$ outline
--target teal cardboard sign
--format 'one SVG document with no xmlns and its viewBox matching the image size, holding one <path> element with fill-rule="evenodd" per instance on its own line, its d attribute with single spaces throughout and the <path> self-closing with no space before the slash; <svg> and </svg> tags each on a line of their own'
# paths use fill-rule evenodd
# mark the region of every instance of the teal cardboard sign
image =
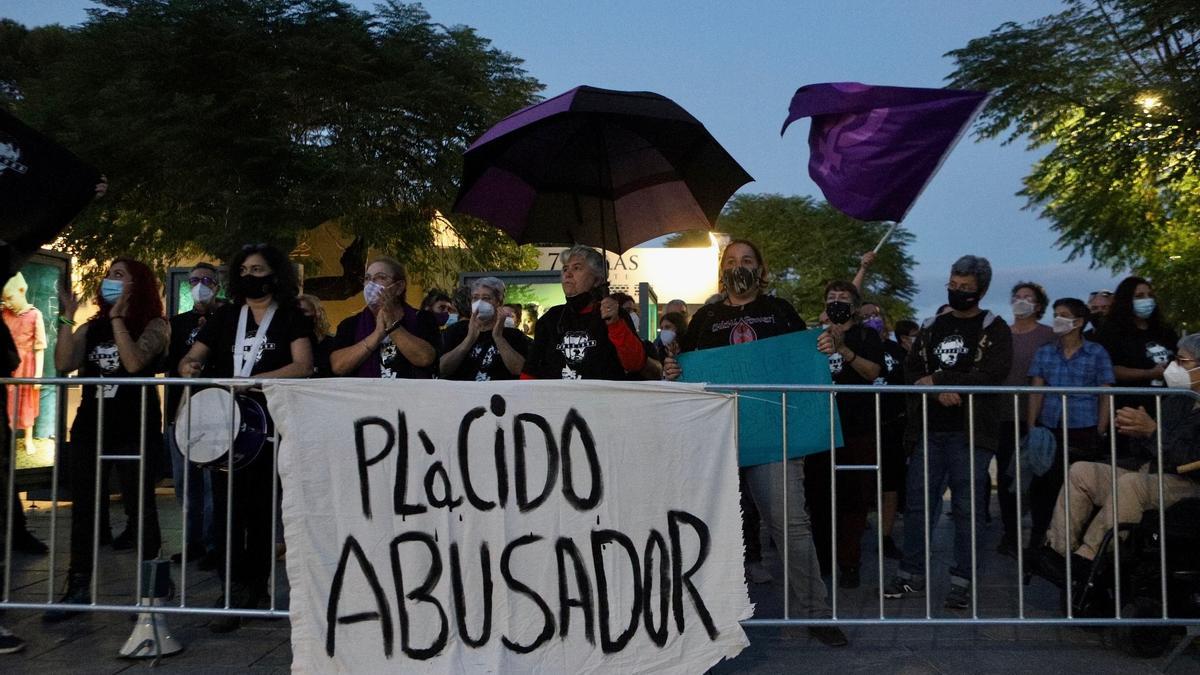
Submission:
<svg viewBox="0 0 1200 675">
<path fill-rule="evenodd" d="M 678 360 L 683 371 L 682 381 L 714 384 L 832 385 L 827 356 L 815 349 L 820 330 L 807 330 L 741 344 L 690 352 L 680 355 Z M 779 392 L 749 391 L 740 393 L 738 411 L 739 465 L 744 467 L 779 461 L 782 457 L 783 395 Z M 794 458 L 830 450 L 830 399 L 827 393 L 794 393 L 787 394 L 788 458 Z M 835 406 L 833 424 L 835 447 L 842 444 L 841 427 Z"/>
</svg>

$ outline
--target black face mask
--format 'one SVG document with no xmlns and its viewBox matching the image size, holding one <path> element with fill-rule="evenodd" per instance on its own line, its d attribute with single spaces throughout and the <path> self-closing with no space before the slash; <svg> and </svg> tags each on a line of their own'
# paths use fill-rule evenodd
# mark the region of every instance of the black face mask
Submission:
<svg viewBox="0 0 1200 675">
<path fill-rule="evenodd" d="M 239 293 L 242 297 L 254 300 L 261 299 L 272 294 L 276 288 L 276 278 L 274 274 L 269 274 L 261 277 L 249 275 L 244 275 L 236 278 Z"/>
<path fill-rule="evenodd" d="M 843 301 L 832 301 L 826 303 L 825 312 L 830 322 L 837 325 L 843 324 L 850 320 L 853 316 L 853 308 L 851 304 Z"/>
<path fill-rule="evenodd" d="M 971 309 L 977 305 L 980 299 L 978 290 L 969 292 L 958 290 L 948 290 L 948 303 L 953 310 L 960 311 L 966 311 Z"/>
</svg>

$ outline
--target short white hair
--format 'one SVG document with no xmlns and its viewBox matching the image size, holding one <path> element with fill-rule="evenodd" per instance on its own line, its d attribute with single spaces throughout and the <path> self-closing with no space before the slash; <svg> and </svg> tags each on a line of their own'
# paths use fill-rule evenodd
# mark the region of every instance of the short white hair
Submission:
<svg viewBox="0 0 1200 675">
<path fill-rule="evenodd" d="M 596 276 L 599 284 L 606 279 L 606 262 L 603 256 L 593 248 L 589 246 L 577 244 L 563 251 L 560 256 L 560 263 L 565 266 L 570 260 L 580 256 Z"/>
<path fill-rule="evenodd" d="M 506 287 L 503 281 L 498 278 L 491 276 L 478 278 L 472 281 L 470 285 L 470 289 L 472 293 L 481 288 L 486 288 L 492 291 L 496 296 L 499 303 L 503 304 L 505 297 Z"/>
</svg>

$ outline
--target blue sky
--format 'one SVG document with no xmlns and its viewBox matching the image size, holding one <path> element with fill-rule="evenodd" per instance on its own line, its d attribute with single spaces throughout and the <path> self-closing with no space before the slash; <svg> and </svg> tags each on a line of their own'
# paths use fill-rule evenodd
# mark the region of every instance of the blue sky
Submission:
<svg viewBox="0 0 1200 675">
<path fill-rule="evenodd" d="M 619 89 L 654 91 L 674 99 L 699 119 L 756 180 L 742 191 L 821 196 L 807 175 L 807 121 L 796 123 L 782 139 L 778 133 L 792 93 L 803 84 L 831 81 L 858 81 L 875 84 L 940 87 L 953 65 L 943 54 L 991 31 L 1006 21 L 1024 22 L 1061 10 L 1058 0 L 1008 0 L 1004 2 L 845 0 L 836 3 L 795 0 L 738 2 L 697 0 L 678 2 L 611 0 L 600 2 L 489 0 L 438 0 L 422 3 L 437 23 L 471 25 L 498 47 L 524 59 L 526 69 L 545 84 L 548 97 L 580 84 Z M 1043 283 L 1051 297 L 1082 296 L 1099 287 L 1115 288 L 1116 280 L 1105 270 L 1088 270 L 1088 259 L 1065 263 L 1066 253 L 1054 247 L 1055 235 L 1015 194 L 1036 157 L 1017 145 L 963 139 L 908 215 L 905 225 L 917 235 L 911 250 L 919 265 L 914 274 L 921 287 L 915 305 L 923 317 L 945 301 L 944 283 L 950 263 L 963 252 L 987 256 L 996 275 L 984 305 L 1007 315 L 1007 290 L 1015 281 L 1029 279 Z M 30 25 L 83 22 L 86 0 L 0 0 L 0 15 Z M 352 3 L 369 10 L 373 2 Z"/>
</svg>

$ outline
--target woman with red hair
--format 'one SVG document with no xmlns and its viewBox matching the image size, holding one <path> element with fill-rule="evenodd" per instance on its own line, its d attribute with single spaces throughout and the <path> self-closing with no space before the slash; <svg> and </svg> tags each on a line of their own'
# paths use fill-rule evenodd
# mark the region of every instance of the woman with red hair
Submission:
<svg viewBox="0 0 1200 675">
<path fill-rule="evenodd" d="M 97 446 L 105 455 L 139 455 L 144 438 L 146 467 L 141 508 L 143 516 L 142 559 L 157 558 L 161 540 L 154 495 L 155 459 L 160 456 L 161 414 L 157 388 L 117 385 L 83 386 L 82 400 L 70 432 L 69 460 L 72 503 L 70 562 L 66 593 L 60 603 L 90 604 L 90 582 L 94 563 L 92 537 L 95 524 Z M 144 263 L 121 257 L 111 263 L 95 299 L 100 311 L 83 325 L 75 326 L 74 318 L 79 302 L 69 290 L 60 294 L 59 332 L 55 353 L 55 366 L 61 374 L 78 370 L 81 377 L 153 377 L 168 349 L 170 333 L 155 275 Z M 125 532 L 112 541 L 115 549 L 136 547 L 139 466 L 132 461 L 118 460 L 104 464 L 116 471 L 129 520 Z M 106 499 L 101 499 L 100 538 L 109 537 Z M 46 613 L 46 621 L 59 621 L 78 612 L 59 610 Z M 144 410 L 146 417 L 145 429 L 138 423 Z"/>
</svg>

